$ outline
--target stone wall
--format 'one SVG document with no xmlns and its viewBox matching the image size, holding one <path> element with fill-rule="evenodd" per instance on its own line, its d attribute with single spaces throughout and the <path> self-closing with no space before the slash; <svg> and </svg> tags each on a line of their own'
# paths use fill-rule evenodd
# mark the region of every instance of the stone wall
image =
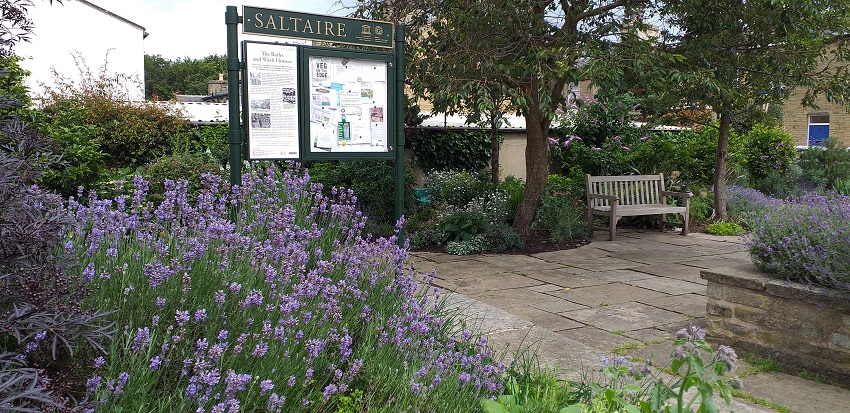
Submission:
<svg viewBox="0 0 850 413">
<path fill-rule="evenodd" d="M 740 350 L 774 358 L 793 371 L 807 370 L 845 383 L 850 381 L 850 294 L 828 289 L 773 278 L 764 274 L 752 264 L 743 267 L 714 269 L 701 271 L 701 278 L 708 280 L 706 318 L 709 338 Z"/>
<path fill-rule="evenodd" d="M 850 147 L 850 114 L 844 106 L 828 101 L 822 97 L 816 100 L 818 109 L 802 106 L 801 102 L 804 91 L 798 88 L 794 90 L 789 98 L 784 104 L 783 109 L 782 128 L 794 136 L 794 144 L 798 146 L 808 146 L 808 129 L 809 115 L 830 115 L 829 132 L 830 136 L 836 139 L 841 147 Z"/>
</svg>

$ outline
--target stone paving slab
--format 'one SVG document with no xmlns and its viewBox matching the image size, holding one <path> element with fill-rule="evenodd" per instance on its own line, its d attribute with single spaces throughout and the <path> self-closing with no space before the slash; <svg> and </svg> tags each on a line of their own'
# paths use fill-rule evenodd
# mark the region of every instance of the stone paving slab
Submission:
<svg viewBox="0 0 850 413">
<path fill-rule="evenodd" d="M 692 293 L 705 294 L 706 286 L 692 282 L 666 278 L 656 277 L 643 279 L 623 281 L 623 283 L 647 289 L 672 295 L 679 295 Z"/>
<path fill-rule="evenodd" d="M 684 294 L 660 298 L 650 301 L 639 301 L 645 304 L 681 314 L 687 317 L 705 317 L 707 301 L 705 295 L 695 294 Z"/>
<path fill-rule="evenodd" d="M 767 399 L 773 402 L 787 407 L 794 411 L 802 413 L 850 413 L 850 390 L 811 381 L 799 377 L 781 373 L 761 373 L 743 379 L 742 391 L 759 398 Z"/>
<path fill-rule="evenodd" d="M 602 257 L 597 259 L 587 260 L 575 261 L 568 264 L 569 266 L 595 272 L 620 270 L 625 269 L 638 269 L 647 265 L 637 262 L 611 257 Z"/>
<path fill-rule="evenodd" d="M 548 261 L 563 264 L 567 264 L 578 259 L 584 260 L 605 257 L 609 255 L 609 252 L 592 246 L 584 246 L 579 248 L 564 250 L 540 253 L 531 256 Z"/>
<path fill-rule="evenodd" d="M 496 332 L 488 334 L 489 342 L 492 348 L 505 355 L 505 362 L 510 363 L 518 352 L 529 351 L 535 354 L 538 362 L 543 366 L 558 369 L 562 376 L 570 380 L 580 380 L 586 368 L 597 368 L 599 350 L 544 328 L 535 327 L 524 329 Z"/>
<path fill-rule="evenodd" d="M 525 255 L 483 255 L 476 258 L 477 261 L 487 264 L 492 267 L 504 269 L 510 271 L 528 273 L 539 270 L 560 268 L 564 266 L 559 263 L 547 261 L 543 259 Z"/>
<path fill-rule="evenodd" d="M 555 301 L 548 301 L 532 302 L 528 304 L 535 308 L 555 314 L 570 311 L 589 308 L 588 306 L 557 298 Z"/>
<path fill-rule="evenodd" d="M 572 274 L 568 272 L 557 270 L 547 270 L 529 274 L 530 277 L 548 283 L 571 289 L 578 288 L 605 285 L 614 282 L 622 282 L 653 278 L 651 275 L 633 270 L 621 270 L 600 272 L 582 271 L 577 274 Z"/>
<path fill-rule="evenodd" d="M 482 291 L 469 295 L 477 300 L 481 301 L 487 304 L 503 309 L 520 306 L 528 306 L 532 303 L 559 302 L 564 300 L 543 293 L 534 291 L 528 288 L 520 288 L 515 289 L 492 291 Z"/>
<path fill-rule="evenodd" d="M 615 348 L 627 345 L 638 345 L 642 342 L 628 337 L 623 334 L 616 334 L 593 327 L 582 327 L 560 331 L 557 333 L 580 342 L 600 351 L 600 354 L 608 354 L 613 352 Z"/>
<path fill-rule="evenodd" d="M 459 261 L 446 263 L 439 263 L 436 269 L 436 277 L 444 280 L 465 279 L 476 277 L 486 277 L 496 273 L 507 273 L 508 271 L 504 269 L 498 268 L 473 260 L 463 260 Z"/>
<path fill-rule="evenodd" d="M 597 307 L 601 305 L 608 305 L 617 304 L 635 301 L 645 301 L 668 296 L 667 294 L 657 292 L 642 288 L 615 282 L 610 284 L 595 286 L 572 289 L 558 294 L 558 297 L 577 303 L 586 305 L 592 307 Z"/>
<path fill-rule="evenodd" d="M 503 309 L 507 312 L 525 320 L 531 321 L 534 325 L 554 331 L 564 330 L 584 327 L 584 324 L 569 319 L 551 312 L 540 309 L 530 306 L 519 306 Z"/>
<path fill-rule="evenodd" d="M 702 279 L 699 274 L 702 269 L 694 267 L 678 264 L 668 263 L 639 268 L 639 271 L 644 273 L 661 277 L 678 279 L 703 285 L 707 285 L 707 280 Z"/>
<path fill-rule="evenodd" d="M 499 290 L 512 289 L 534 286 L 544 284 L 537 280 L 512 273 L 495 273 L 487 276 L 483 276 L 450 280 L 435 280 L 435 284 L 445 289 L 465 294 L 473 294 L 479 292 L 483 292 Z"/>
<path fill-rule="evenodd" d="M 677 322 L 685 322 L 688 318 L 674 312 L 635 302 L 628 302 L 619 304 L 560 313 L 566 317 L 585 324 L 591 325 L 609 332 L 621 331 L 625 332 L 635 330 L 655 327 L 662 323 Z"/>
</svg>

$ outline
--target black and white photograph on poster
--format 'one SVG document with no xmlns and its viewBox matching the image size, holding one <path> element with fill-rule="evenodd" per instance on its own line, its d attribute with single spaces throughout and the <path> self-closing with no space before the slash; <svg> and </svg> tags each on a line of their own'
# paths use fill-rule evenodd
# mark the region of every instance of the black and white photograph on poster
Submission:
<svg viewBox="0 0 850 413">
<path fill-rule="evenodd" d="M 310 69 L 310 121 L 309 125 L 311 140 L 310 151 L 315 152 L 388 152 L 390 148 L 387 140 L 388 126 L 386 109 L 388 104 L 388 62 L 323 56 L 311 56 L 307 65 Z"/>
<path fill-rule="evenodd" d="M 269 96 L 265 95 L 253 95 L 250 100 L 250 108 L 254 111 L 269 111 L 271 107 L 271 100 Z"/>
<path fill-rule="evenodd" d="M 296 104 L 297 100 L 295 89 L 296 88 L 286 87 L 281 89 L 282 93 L 282 100 L 285 105 L 292 105 Z"/>
<path fill-rule="evenodd" d="M 257 72 L 250 72 L 249 75 L 249 81 L 251 85 L 261 85 L 262 83 L 261 74 Z"/>
<path fill-rule="evenodd" d="M 251 113 L 251 127 L 259 129 L 267 129 L 271 128 L 271 114 L 267 113 Z"/>
<path fill-rule="evenodd" d="M 247 101 L 245 105 L 248 112 L 248 159 L 300 159 L 298 104 L 298 48 L 290 45 L 251 42 L 245 42 L 245 54 L 247 78 Z"/>
</svg>

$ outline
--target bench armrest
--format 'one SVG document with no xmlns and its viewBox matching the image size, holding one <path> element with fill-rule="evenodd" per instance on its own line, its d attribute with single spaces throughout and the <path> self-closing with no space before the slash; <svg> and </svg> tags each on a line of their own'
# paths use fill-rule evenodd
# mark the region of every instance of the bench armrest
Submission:
<svg viewBox="0 0 850 413">
<path fill-rule="evenodd" d="M 693 197 L 693 193 L 687 192 L 680 192 L 666 191 L 662 191 L 659 193 L 663 196 L 667 196 L 683 198 L 687 199 Z"/>
<path fill-rule="evenodd" d="M 616 201 L 619 199 L 615 196 L 611 195 L 596 194 L 590 193 L 589 192 L 588 197 L 592 199 L 600 199 L 612 201 Z"/>
</svg>

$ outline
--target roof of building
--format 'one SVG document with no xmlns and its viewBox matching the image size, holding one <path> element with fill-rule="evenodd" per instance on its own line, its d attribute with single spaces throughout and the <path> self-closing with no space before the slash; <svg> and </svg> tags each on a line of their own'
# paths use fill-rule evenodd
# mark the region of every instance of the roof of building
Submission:
<svg viewBox="0 0 850 413">
<path fill-rule="evenodd" d="M 107 10 L 102 7 L 92 3 L 86 0 L 76 0 L 79 2 L 88 6 L 105 14 L 114 18 L 130 25 L 142 31 L 144 37 L 148 37 L 145 27 L 142 26 L 127 19 Z"/>
<path fill-rule="evenodd" d="M 468 124 L 466 116 L 458 114 L 452 115 L 448 115 L 440 113 L 435 114 L 425 111 L 420 113 L 426 117 L 420 126 L 421 128 L 430 129 L 460 128 L 465 129 L 477 129 L 488 130 L 489 126 L 486 123 L 482 124 Z M 526 131 L 526 122 L 524 117 L 515 115 L 506 115 L 503 124 L 499 129 L 503 131 Z"/>
<path fill-rule="evenodd" d="M 228 122 L 228 103 L 193 102 L 161 101 L 156 104 L 176 109 L 184 113 L 187 118 L 190 122 L 198 124 L 217 123 Z"/>
</svg>

